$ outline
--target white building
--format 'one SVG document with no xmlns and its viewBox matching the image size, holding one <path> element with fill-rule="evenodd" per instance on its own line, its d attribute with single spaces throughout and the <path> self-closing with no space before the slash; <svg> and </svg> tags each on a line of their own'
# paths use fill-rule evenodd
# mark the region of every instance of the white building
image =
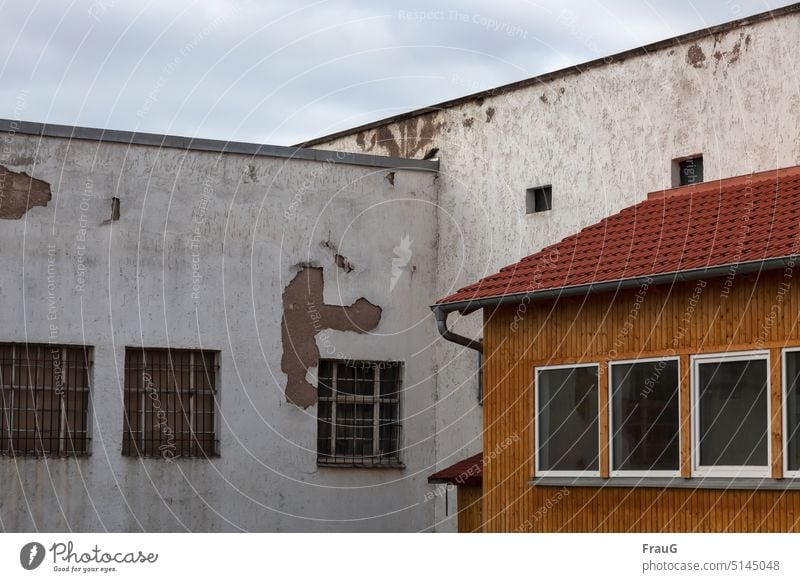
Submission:
<svg viewBox="0 0 800 582">
<path fill-rule="evenodd" d="M 2 299 L 0 461 L 0 523 L 5 530 L 142 531 L 453 531 L 453 494 L 434 495 L 427 475 L 481 450 L 477 352 L 440 339 L 429 306 L 439 297 L 680 180 L 682 168 L 710 180 L 800 163 L 797 129 L 800 118 L 800 4 L 781 9 L 311 141 L 302 149 L 219 142 L 4 121 L 0 127 L 0 253 L 8 266 L 0 285 Z M 471 316 L 450 324 L 464 336 L 477 337 L 481 323 Z M 324 386 L 334 383 L 344 395 L 334 404 Z"/>
</svg>

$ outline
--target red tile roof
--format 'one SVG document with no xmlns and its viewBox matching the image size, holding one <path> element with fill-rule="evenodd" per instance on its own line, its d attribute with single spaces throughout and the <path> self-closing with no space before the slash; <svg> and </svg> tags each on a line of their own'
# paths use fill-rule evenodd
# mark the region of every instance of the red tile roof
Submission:
<svg viewBox="0 0 800 582">
<path fill-rule="evenodd" d="M 793 256 L 800 250 L 800 166 L 650 193 L 647 200 L 625 209 L 503 269 L 438 301 L 442 304 L 461 302 L 606 282 Z"/>
<path fill-rule="evenodd" d="M 480 486 L 482 483 L 482 465 L 483 455 L 480 453 L 456 463 L 432 475 L 428 479 L 428 483 L 449 483 L 457 485 L 472 486 Z"/>
</svg>

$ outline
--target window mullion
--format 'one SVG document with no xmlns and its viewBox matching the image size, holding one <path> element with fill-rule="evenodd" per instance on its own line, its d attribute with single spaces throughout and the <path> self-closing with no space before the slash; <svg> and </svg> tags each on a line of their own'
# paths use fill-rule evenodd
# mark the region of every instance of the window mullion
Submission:
<svg viewBox="0 0 800 582">
<path fill-rule="evenodd" d="M 198 442 L 195 431 L 195 419 L 194 415 L 195 411 L 195 403 L 194 399 L 195 393 L 195 380 L 194 376 L 195 372 L 195 351 L 190 352 L 189 371 L 189 416 L 188 421 L 190 444 L 189 443 L 190 454 L 192 454 L 192 447 L 197 451 L 196 443 Z"/>
<path fill-rule="evenodd" d="M 338 390 L 338 364 L 333 363 L 332 366 L 332 390 L 331 413 L 330 425 L 331 429 L 331 457 L 335 459 L 336 451 L 336 430 Z"/>
<path fill-rule="evenodd" d="M 66 443 L 66 419 L 67 415 L 65 393 L 66 395 L 66 386 L 59 386 L 58 373 L 54 365 L 54 376 L 53 380 L 55 384 L 54 389 L 54 394 L 58 397 L 59 405 L 60 422 L 59 431 L 59 442 L 58 440 L 59 453 L 66 453 L 67 448 Z M 60 368 L 62 371 L 66 361 L 66 347 L 62 347 L 60 351 L 61 359 Z"/>
<path fill-rule="evenodd" d="M 380 417 L 380 385 L 381 367 L 378 365 L 374 365 L 374 379 L 373 396 L 374 400 L 373 405 L 373 461 L 379 457 L 379 445 L 380 441 L 379 437 Z M 382 456 L 382 451 L 380 453 Z"/>
</svg>

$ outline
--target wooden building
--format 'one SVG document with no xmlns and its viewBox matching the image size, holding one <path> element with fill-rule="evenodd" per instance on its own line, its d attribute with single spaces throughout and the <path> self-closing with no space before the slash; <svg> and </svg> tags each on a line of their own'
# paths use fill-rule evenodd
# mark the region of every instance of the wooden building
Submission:
<svg viewBox="0 0 800 582">
<path fill-rule="evenodd" d="M 800 297 L 798 253 L 800 246 L 800 168 L 791 168 L 651 193 L 646 201 L 628 208 L 441 300 L 434 308 L 444 336 L 468 344 L 447 329 L 447 313 L 483 311 L 484 405 L 481 529 L 490 532 L 777 532 L 800 531 Z"/>
</svg>

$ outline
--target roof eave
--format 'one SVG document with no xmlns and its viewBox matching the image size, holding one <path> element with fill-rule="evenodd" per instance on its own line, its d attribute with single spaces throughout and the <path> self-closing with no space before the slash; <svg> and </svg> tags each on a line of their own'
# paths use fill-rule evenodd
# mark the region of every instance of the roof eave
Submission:
<svg viewBox="0 0 800 582">
<path fill-rule="evenodd" d="M 716 278 L 721 276 L 753 273 L 795 266 L 799 255 L 791 255 L 782 257 L 739 263 L 733 263 L 690 270 L 655 274 L 616 280 L 504 295 L 447 303 L 438 303 L 431 306 L 432 311 L 447 312 L 458 311 L 464 315 L 487 307 L 493 307 L 513 303 L 546 299 L 558 299 L 564 297 L 617 291 L 641 286 L 645 284 L 649 286 L 700 280 L 704 278 Z"/>
</svg>

